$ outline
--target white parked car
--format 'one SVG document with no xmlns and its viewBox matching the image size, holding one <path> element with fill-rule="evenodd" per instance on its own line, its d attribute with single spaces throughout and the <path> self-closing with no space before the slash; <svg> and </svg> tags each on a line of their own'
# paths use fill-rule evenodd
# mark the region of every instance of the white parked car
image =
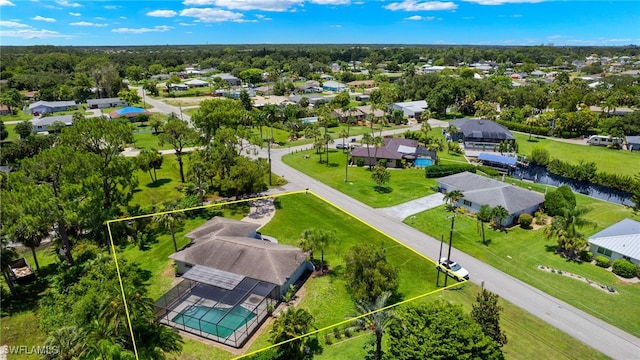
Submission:
<svg viewBox="0 0 640 360">
<path fill-rule="evenodd" d="M 436 267 L 438 271 L 442 271 L 446 273 L 450 276 L 459 281 L 469 280 L 469 272 L 456 262 L 443 257 L 440 260 Z"/>
</svg>

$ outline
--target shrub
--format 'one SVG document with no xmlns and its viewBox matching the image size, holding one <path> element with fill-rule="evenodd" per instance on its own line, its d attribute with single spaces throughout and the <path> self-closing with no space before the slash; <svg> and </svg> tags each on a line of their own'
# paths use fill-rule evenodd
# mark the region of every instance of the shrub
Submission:
<svg viewBox="0 0 640 360">
<path fill-rule="evenodd" d="M 330 333 L 328 333 L 324 335 L 325 340 L 325 344 L 328 345 L 332 345 L 333 343 L 333 338 Z"/>
<path fill-rule="evenodd" d="M 640 279 L 640 265 L 639 265 L 636 270 L 636 274 L 638 278 L 639 277 Z"/>
<path fill-rule="evenodd" d="M 365 162 L 366 161 L 362 158 L 357 158 L 356 160 L 356 164 L 359 168 L 360 167 L 364 166 Z"/>
<path fill-rule="evenodd" d="M 545 196 L 545 200 L 544 205 L 547 213 L 551 216 L 563 215 L 565 209 L 573 209 L 576 205 L 576 201 L 575 196 L 572 191 L 570 187 L 563 185 L 553 191 L 548 192 Z"/>
<path fill-rule="evenodd" d="M 583 261 L 587 262 L 591 262 L 593 259 L 593 254 L 591 251 L 587 251 L 585 250 L 580 253 L 580 259 Z"/>
<path fill-rule="evenodd" d="M 533 164 L 544 166 L 545 166 L 549 163 L 550 157 L 550 153 L 547 149 L 540 147 L 536 147 L 532 149 L 530 161 Z"/>
<path fill-rule="evenodd" d="M 548 135 L 550 130 L 546 127 L 532 127 L 527 125 L 523 123 L 514 122 L 510 121 L 498 120 L 497 123 L 502 125 L 511 130 L 519 131 L 528 133 L 530 132 L 536 135 Z"/>
<path fill-rule="evenodd" d="M 333 332 L 335 339 L 339 339 L 341 338 L 341 334 L 339 329 L 336 327 L 334 327 L 333 330 Z"/>
<path fill-rule="evenodd" d="M 625 278 L 631 278 L 635 276 L 637 271 L 635 265 L 629 261 L 625 259 L 616 259 L 613 263 L 612 268 L 612 272 L 617 275 L 621 276 Z"/>
<path fill-rule="evenodd" d="M 522 228 L 529 228 L 531 225 L 533 221 L 533 219 L 532 215 L 524 213 L 519 216 L 519 223 Z"/>
<path fill-rule="evenodd" d="M 477 169 L 478 170 L 485 173 L 486 174 L 493 177 L 501 175 L 499 174 L 501 173 L 497 170 L 496 169 L 485 166 L 478 166 Z"/>
<path fill-rule="evenodd" d="M 596 264 L 597 266 L 605 268 L 608 268 L 610 265 L 611 264 L 610 259 L 604 256 L 598 256 L 595 258 Z"/>
<path fill-rule="evenodd" d="M 430 166 L 425 168 L 425 173 L 427 178 L 434 178 L 446 176 L 467 171 L 474 173 L 476 172 L 476 166 L 468 164 L 446 164 L 444 165 L 438 165 Z"/>
</svg>

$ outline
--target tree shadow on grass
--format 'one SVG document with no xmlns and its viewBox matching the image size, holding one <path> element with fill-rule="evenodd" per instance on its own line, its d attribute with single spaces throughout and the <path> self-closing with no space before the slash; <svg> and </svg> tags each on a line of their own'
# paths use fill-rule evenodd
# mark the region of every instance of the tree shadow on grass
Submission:
<svg viewBox="0 0 640 360">
<path fill-rule="evenodd" d="M 544 245 L 545 249 L 546 252 L 550 252 L 555 253 L 557 252 L 558 245 L 556 244 L 552 244 L 550 245 Z"/>
<path fill-rule="evenodd" d="M 158 179 L 158 180 L 154 182 L 148 183 L 145 186 L 148 188 L 157 188 L 169 183 L 173 180 L 165 178 L 164 178 L 162 179 Z"/>
<path fill-rule="evenodd" d="M 388 194 L 392 192 L 393 192 L 393 188 L 385 186 L 375 186 L 374 188 L 376 192 L 380 193 L 381 194 Z"/>
<path fill-rule="evenodd" d="M 527 142 L 536 143 L 540 142 L 539 141 L 538 139 L 532 138 L 533 139 L 528 139 Z"/>
</svg>

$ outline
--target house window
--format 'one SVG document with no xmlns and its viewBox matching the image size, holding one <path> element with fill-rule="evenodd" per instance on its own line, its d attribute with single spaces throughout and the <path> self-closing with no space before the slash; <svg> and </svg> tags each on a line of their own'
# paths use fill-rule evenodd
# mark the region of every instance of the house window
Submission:
<svg viewBox="0 0 640 360">
<path fill-rule="evenodd" d="M 471 202 L 467 200 L 463 200 L 463 204 L 466 206 L 472 207 L 470 206 L 472 206 L 472 202 Z"/>
<path fill-rule="evenodd" d="M 612 251 L 608 249 L 602 247 L 598 247 L 597 252 L 606 256 L 610 256 L 612 255 Z"/>
</svg>

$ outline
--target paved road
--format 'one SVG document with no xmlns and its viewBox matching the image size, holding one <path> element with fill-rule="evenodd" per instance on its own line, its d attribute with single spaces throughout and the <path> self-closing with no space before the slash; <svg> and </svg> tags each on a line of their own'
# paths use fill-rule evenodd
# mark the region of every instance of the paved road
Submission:
<svg viewBox="0 0 640 360">
<path fill-rule="evenodd" d="M 640 339 L 625 332 L 494 268 L 454 248 L 452 258 L 463 264 L 472 274 L 471 281 L 477 284 L 484 283 L 485 288 L 497 294 L 506 300 L 518 306 L 577 339 L 614 359 L 640 359 Z M 274 173 L 284 176 L 289 184 L 273 192 L 308 189 L 330 201 L 337 206 L 370 224 L 374 224 L 378 229 L 415 250 L 432 259 L 437 259 L 439 250 L 439 241 L 405 224 L 381 210 L 372 208 L 339 192 L 304 174 L 287 166 L 281 161 L 281 157 L 290 151 L 287 149 L 272 150 L 272 168 Z M 260 155 L 266 157 L 266 153 Z"/>
</svg>

